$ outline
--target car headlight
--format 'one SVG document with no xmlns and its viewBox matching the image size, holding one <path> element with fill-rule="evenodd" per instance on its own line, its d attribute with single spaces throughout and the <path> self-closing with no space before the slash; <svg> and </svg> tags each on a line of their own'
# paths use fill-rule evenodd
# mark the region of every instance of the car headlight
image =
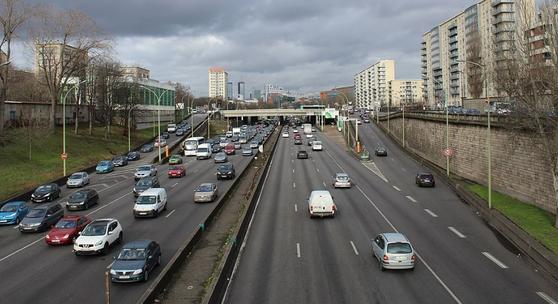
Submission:
<svg viewBox="0 0 558 304">
<path fill-rule="evenodd" d="M 95 244 L 95 246 L 99 246 L 103 244 L 103 240 L 100 241 Z"/>
<path fill-rule="evenodd" d="M 230 171 L 229 170 L 228 174 L 232 174 L 234 172 Z"/>
<path fill-rule="evenodd" d="M 143 270 L 144 269 L 136 269 L 138 270 L 134 270 L 133 274 L 136 275 L 141 274 Z"/>
<path fill-rule="evenodd" d="M 79 205 L 84 205 L 85 203 L 86 202 L 83 201 L 79 202 Z"/>
<path fill-rule="evenodd" d="M 42 223 L 33 223 L 28 225 L 31 227 L 36 227 L 40 225 Z"/>
<path fill-rule="evenodd" d="M 50 236 L 47 234 L 45 238 L 48 239 L 50 239 Z"/>
<path fill-rule="evenodd" d="M 115 275 L 117 274 L 115 270 L 111 269 L 110 272 L 110 274 Z"/>
<path fill-rule="evenodd" d="M 61 238 L 66 239 L 69 237 L 69 234 L 66 234 Z"/>
</svg>

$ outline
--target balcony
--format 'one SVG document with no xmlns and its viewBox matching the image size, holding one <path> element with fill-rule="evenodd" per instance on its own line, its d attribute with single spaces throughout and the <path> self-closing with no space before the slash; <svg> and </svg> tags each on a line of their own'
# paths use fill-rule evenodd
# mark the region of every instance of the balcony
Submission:
<svg viewBox="0 0 558 304">
<path fill-rule="evenodd" d="M 494 25 L 506 22 L 515 22 L 515 17 L 514 19 L 513 15 L 507 14 L 502 14 L 504 15 L 500 15 L 494 18 L 493 17 L 492 24 Z"/>
<path fill-rule="evenodd" d="M 514 0 L 492 0 L 491 4 L 492 4 L 493 7 L 495 7 L 501 4 L 510 3 L 508 4 L 513 4 L 514 2 Z"/>
<path fill-rule="evenodd" d="M 514 10 L 512 5 L 502 5 L 498 6 L 492 10 L 492 15 L 494 16 L 498 15 L 502 13 L 514 13 Z"/>
</svg>

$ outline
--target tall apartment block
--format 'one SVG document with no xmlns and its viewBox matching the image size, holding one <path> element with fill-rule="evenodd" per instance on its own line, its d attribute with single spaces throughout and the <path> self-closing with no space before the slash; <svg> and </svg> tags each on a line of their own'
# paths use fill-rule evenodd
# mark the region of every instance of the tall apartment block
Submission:
<svg viewBox="0 0 558 304">
<path fill-rule="evenodd" d="M 219 97 L 224 100 L 226 98 L 227 94 L 228 73 L 221 67 L 213 67 L 209 69 L 209 74 L 208 93 L 210 98 L 214 98 Z"/>
<path fill-rule="evenodd" d="M 476 99 L 488 96 L 495 98 L 502 96 L 495 85 L 494 78 L 500 62 L 508 58 L 518 38 L 523 36 L 524 31 L 517 27 L 523 27 L 531 15 L 535 15 L 535 0 L 482 0 L 433 28 L 422 35 L 421 56 L 421 62 L 423 86 L 423 98 L 429 107 L 444 107 L 445 103 L 449 105 L 462 105 L 463 99 Z M 467 60 L 478 63 L 484 67 L 463 62 Z"/>
<path fill-rule="evenodd" d="M 395 60 L 379 60 L 379 61 L 358 73 L 354 76 L 355 98 L 357 108 L 367 108 L 371 109 L 383 105 L 387 105 L 389 100 L 389 82 L 395 79 Z"/>
<path fill-rule="evenodd" d="M 409 79 L 407 80 L 393 80 L 389 82 L 389 102 L 390 106 L 395 107 L 399 107 L 403 105 L 408 105 L 415 104 L 423 100 L 423 81 L 419 79 Z"/>
</svg>

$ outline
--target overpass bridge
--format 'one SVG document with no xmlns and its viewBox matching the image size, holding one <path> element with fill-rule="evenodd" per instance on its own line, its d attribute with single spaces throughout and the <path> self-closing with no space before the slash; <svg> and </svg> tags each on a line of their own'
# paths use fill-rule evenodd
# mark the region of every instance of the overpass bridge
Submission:
<svg viewBox="0 0 558 304">
<path fill-rule="evenodd" d="M 220 114 L 225 118 L 239 118 L 256 117 L 260 118 L 265 117 L 274 117 L 297 116 L 304 116 L 302 117 L 311 116 L 320 116 L 325 115 L 323 109 L 246 109 L 242 110 L 220 110 Z"/>
</svg>

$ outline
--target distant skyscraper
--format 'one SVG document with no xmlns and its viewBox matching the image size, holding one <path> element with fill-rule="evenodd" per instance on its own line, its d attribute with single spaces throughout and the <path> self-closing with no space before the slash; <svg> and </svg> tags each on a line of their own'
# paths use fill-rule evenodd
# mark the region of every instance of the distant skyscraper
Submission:
<svg viewBox="0 0 558 304">
<path fill-rule="evenodd" d="M 227 82 L 227 98 L 225 99 L 230 100 L 232 100 L 234 96 L 233 93 L 233 83 L 231 82 Z"/>
<path fill-rule="evenodd" d="M 227 91 L 228 73 L 221 67 L 213 67 L 209 69 L 209 76 L 208 93 L 210 98 L 220 97 L 225 99 L 227 95 Z"/>
<path fill-rule="evenodd" d="M 245 97 L 245 84 L 242 80 L 241 82 L 238 82 L 238 98 L 239 100 L 243 100 Z"/>
<path fill-rule="evenodd" d="M 253 98 L 256 99 L 260 99 L 262 97 L 261 90 L 254 90 L 253 93 Z"/>
</svg>

